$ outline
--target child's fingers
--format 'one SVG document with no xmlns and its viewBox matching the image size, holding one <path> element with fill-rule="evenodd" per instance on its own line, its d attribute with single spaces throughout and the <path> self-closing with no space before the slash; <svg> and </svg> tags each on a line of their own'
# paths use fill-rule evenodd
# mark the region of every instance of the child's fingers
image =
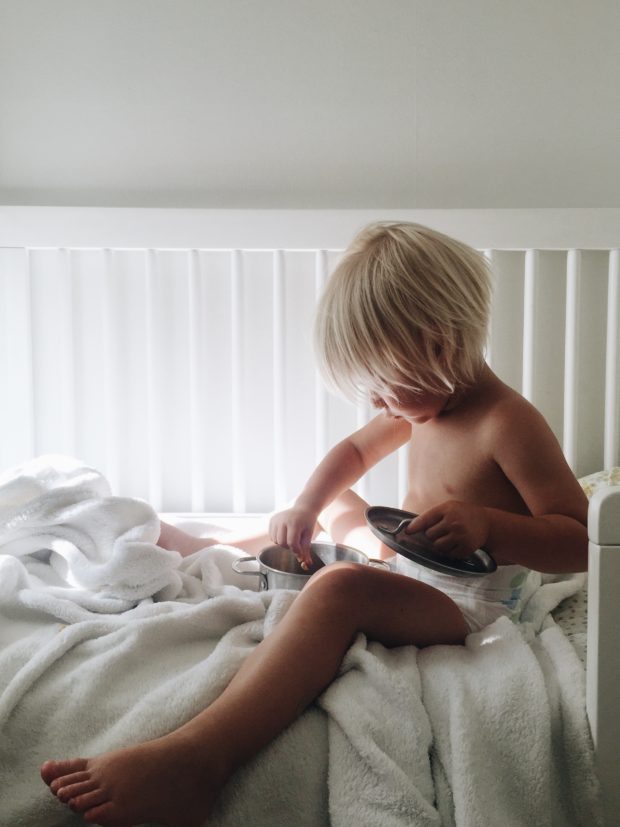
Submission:
<svg viewBox="0 0 620 827">
<path fill-rule="evenodd" d="M 299 540 L 299 546 L 303 554 L 310 558 L 311 535 L 308 529 L 304 527 L 301 533 Z"/>
<path fill-rule="evenodd" d="M 299 543 L 295 551 L 296 554 L 303 568 L 311 568 L 314 564 L 310 551 L 312 534 L 312 531 L 306 527 L 304 527 L 299 538 Z"/>
<path fill-rule="evenodd" d="M 272 519 L 270 526 L 270 535 L 273 542 L 281 547 L 289 549 L 293 552 L 301 564 L 309 567 L 312 563 L 312 559 L 310 553 L 311 531 L 305 523 L 294 520 L 282 520 Z"/>
<path fill-rule="evenodd" d="M 435 544 L 443 538 L 451 534 L 451 528 L 442 520 L 440 520 L 427 527 L 424 531 L 426 537 Z"/>
<path fill-rule="evenodd" d="M 433 549 L 438 553 L 448 555 L 458 550 L 458 543 L 453 536 L 448 534 L 433 541 Z"/>
<path fill-rule="evenodd" d="M 280 545 L 282 545 L 282 540 L 286 541 L 286 527 L 284 523 L 284 526 L 277 515 L 271 518 L 268 531 L 269 536 L 273 543 Z"/>
<path fill-rule="evenodd" d="M 312 564 L 311 558 L 309 554 L 298 552 L 296 554 L 298 561 L 303 569 L 306 571 L 311 568 Z"/>
<path fill-rule="evenodd" d="M 285 547 L 290 549 L 301 562 L 307 558 L 309 558 L 309 550 L 303 539 L 304 534 L 303 530 L 295 526 L 291 527 L 289 525 L 286 538 L 287 543 Z"/>
<path fill-rule="evenodd" d="M 477 548 L 471 544 L 470 538 L 460 532 L 450 531 L 433 541 L 433 548 L 437 553 L 456 558 L 465 558 L 470 556 Z"/>
<path fill-rule="evenodd" d="M 286 525 L 277 525 L 277 524 L 272 527 L 270 532 L 271 538 L 275 544 L 285 547 L 287 547 L 287 534 Z"/>
<path fill-rule="evenodd" d="M 443 519 L 443 512 L 437 507 L 430 509 L 415 517 L 404 529 L 405 533 L 410 534 L 420 532 L 425 532 Z"/>
<path fill-rule="evenodd" d="M 438 553 L 448 555 L 455 549 L 457 542 L 453 532 L 451 528 L 445 520 L 440 510 L 433 510 L 432 514 L 428 512 L 422 515 L 424 519 L 418 522 L 417 518 L 408 526 L 406 527 L 405 532 L 410 535 L 419 535 L 419 542 L 428 541 L 432 550 Z"/>
</svg>

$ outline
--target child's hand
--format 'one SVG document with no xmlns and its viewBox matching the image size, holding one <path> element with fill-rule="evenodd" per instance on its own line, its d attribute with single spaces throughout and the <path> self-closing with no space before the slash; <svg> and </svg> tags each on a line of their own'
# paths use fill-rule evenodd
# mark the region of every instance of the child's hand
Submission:
<svg viewBox="0 0 620 827">
<path fill-rule="evenodd" d="M 405 529 L 406 535 L 422 531 L 433 544 L 433 548 L 437 553 L 458 558 L 467 558 L 479 548 L 483 548 L 488 539 L 490 528 L 488 512 L 484 507 L 458 501 L 447 501 L 430 509 L 413 519 Z"/>
<path fill-rule="evenodd" d="M 276 513 L 271 519 L 269 527 L 269 534 L 273 542 L 285 548 L 291 549 L 298 558 L 301 564 L 309 568 L 312 564 L 310 553 L 310 546 L 318 515 L 312 510 L 299 506 L 294 506 L 283 511 Z"/>
</svg>

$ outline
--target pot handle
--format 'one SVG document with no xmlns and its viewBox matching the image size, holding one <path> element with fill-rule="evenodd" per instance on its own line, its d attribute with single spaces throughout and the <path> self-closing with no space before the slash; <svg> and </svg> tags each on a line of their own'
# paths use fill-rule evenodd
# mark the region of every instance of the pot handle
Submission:
<svg viewBox="0 0 620 827">
<path fill-rule="evenodd" d="M 247 556 L 234 560 L 231 565 L 235 572 L 242 575 L 257 576 L 259 579 L 260 584 L 259 589 L 267 590 L 268 586 L 267 581 L 267 577 L 261 572 L 257 570 L 249 570 L 240 568 L 239 566 L 244 563 L 250 562 L 257 564 L 258 562 L 256 557 L 252 556 Z"/>
<path fill-rule="evenodd" d="M 391 571 L 390 565 L 386 561 L 376 558 L 369 558 L 368 564 L 373 567 L 384 568 Z"/>
</svg>

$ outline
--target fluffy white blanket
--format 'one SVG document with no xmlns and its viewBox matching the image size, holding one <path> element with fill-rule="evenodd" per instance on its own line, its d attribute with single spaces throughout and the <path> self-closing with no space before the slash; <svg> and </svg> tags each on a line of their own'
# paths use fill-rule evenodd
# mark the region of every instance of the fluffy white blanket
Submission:
<svg viewBox="0 0 620 827">
<path fill-rule="evenodd" d="M 70 459 L 46 457 L 0 477 L 0 827 L 62 827 L 82 823 L 54 799 L 39 778 L 38 768 L 46 758 L 93 754 L 168 732 L 204 708 L 222 691 L 251 649 L 273 628 L 296 595 L 289 591 L 255 592 L 237 588 L 230 564 L 238 552 L 221 545 L 184 558 L 155 546 L 159 519 L 144 502 L 112 497 L 102 475 Z M 335 825 L 339 827 L 485 826 L 588 827 L 597 824 L 595 775 L 584 705 L 584 676 L 580 661 L 547 612 L 584 582 L 579 577 L 541 584 L 528 603 L 526 622 L 517 626 L 503 618 L 467 640 L 466 646 L 387 649 L 360 636 L 345 657 L 338 678 L 305 714 L 230 781 L 209 824 L 223 827 L 249 823 L 256 827 Z"/>
</svg>

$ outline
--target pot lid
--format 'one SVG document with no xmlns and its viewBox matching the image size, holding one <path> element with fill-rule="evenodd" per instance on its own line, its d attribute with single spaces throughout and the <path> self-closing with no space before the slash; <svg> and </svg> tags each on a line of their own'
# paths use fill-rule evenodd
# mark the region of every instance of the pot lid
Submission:
<svg viewBox="0 0 620 827">
<path fill-rule="evenodd" d="M 373 505 L 366 510 L 365 515 L 369 527 L 382 542 L 397 553 L 425 567 L 444 573 L 463 576 L 483 576 L 496 570 L 497 564 L 489 554 L 482 549 L 478 549 L 468 558 L 461 559 L 437 554 L 423 532 L 412 534 L 406 534 L 403 529 L 399 531 L 399 526 L 405 519 L 412 520 L 417 514 L 394 508 Z"/>
</svg>

